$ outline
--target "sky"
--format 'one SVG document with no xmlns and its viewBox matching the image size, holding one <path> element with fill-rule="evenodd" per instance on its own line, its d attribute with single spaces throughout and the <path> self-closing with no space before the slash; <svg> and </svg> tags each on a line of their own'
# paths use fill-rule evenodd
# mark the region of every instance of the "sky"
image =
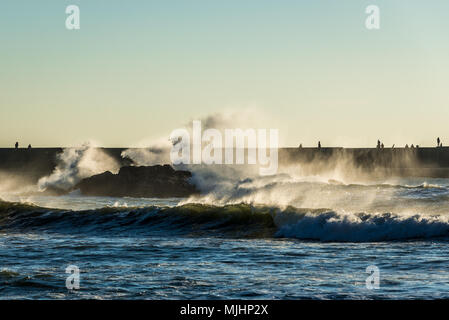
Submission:
<svg viewBox="0 0 449 320">
<path fill-rule="evenodd" d="M 375 145 L 380 138 L 386 146 L 412 144 L 433 146 L 437 137 L 449 144 L 449 17 L 449 1 L 395 0 L 382 1 L 326 0 L 172 0 L 168 1 L 72 0 L 0 1 L 0 147 L 11 147 L 18 140 L 22 146 L 31 144 L 35 147 L 72 146 L 91 140 L 105 147 L 131 147 L 146 139 L 159 138 L 195 119 L 225 110 L 236 111 L 251 108 L 273 122 L 261 121 L 258 128 L 278 128 L 282 146 L 315 146 L 319 139 L 323 146 L 362 147 Z M 72 3 L 80 7 L 80 30 L 67 30 L 65 8 Z M 367 5 L 377 5 L 380 9 L 380 30 L 368 30 L 365 26 Z"/>
</svg>

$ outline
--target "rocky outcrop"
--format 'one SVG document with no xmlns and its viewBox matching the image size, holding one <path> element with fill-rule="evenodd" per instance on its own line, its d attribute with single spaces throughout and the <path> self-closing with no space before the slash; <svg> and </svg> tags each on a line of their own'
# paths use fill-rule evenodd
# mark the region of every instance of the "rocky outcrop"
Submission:
<svg viewBox="0 0 449 320">
<path fill-rule="evenodd" d="M 186 197 L 198 192 L 194 185 L 190 183 L 189 179 L 192 174 L 188 171 L 178 171 L 174 169 L 169 165 L 157 165 L 148 167 L 142 166 L 138 167 L 134 166 L 130 166 L 122 167 L 118 174 L 113 174 L 109 171 L 84 179 L 74 187 L 79 189 L 83 195 L 93 196 L 132 197 L 164 198 L 173 197 Z"/>
</svg>

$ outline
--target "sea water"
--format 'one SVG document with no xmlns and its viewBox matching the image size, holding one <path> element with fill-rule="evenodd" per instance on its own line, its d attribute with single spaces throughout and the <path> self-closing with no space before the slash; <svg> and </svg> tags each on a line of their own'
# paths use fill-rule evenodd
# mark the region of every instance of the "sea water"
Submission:
<svg viewBox="0 0 449 320">
<path fill-rule="evenodd" d="M 311 181 L 276 181 L 261 185 L 246 181 L 242 182 L 239 194 L 209 203 L 196 199 L 150 199 L 85 197 L 75 193 L 61 197 L 27 196 L 2 194 L 0 205 L 0 299 L 277 299 L 424 299 L 449 298 L 449 179 L 417 180 L 391 183 L 351 184 Z M 79 268 L 79 289 L 68 290 L 66 268 L 71 265 Z M 366 270 L 370 265 L 378 269 L 379 288 L 367 285 L 372 274 Z M 274 205 L 269 195 L 277 194 L 280 205 Z M 288 196 L 288 205 L 282 204 L 283 194 Z"/>
</svg>

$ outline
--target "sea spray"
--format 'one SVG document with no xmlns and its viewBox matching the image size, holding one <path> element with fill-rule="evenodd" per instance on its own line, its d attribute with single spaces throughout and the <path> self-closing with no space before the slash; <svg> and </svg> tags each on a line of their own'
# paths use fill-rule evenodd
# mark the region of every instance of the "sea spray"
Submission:
<svg viewBox="0 0 449 320">
<path fill-rule="evenodd" d="M 68 190 L 81 180 L 87 177 L 107 171 L 110 171 L 114 173 L 118 171 L 120 166 L 113 158 L 109 156 L 100 149 L 92 146 L 91 144 L 86 144 L 77 148 L 65 148 L 62 153 L 58 155 L 58 161 L 56 166 L 52 173 L 48 176 L 42 177 L 38 182 L 38 187 L 40 191 L 44 191 L 49 188 L 63 190 Z"/>
</svg>

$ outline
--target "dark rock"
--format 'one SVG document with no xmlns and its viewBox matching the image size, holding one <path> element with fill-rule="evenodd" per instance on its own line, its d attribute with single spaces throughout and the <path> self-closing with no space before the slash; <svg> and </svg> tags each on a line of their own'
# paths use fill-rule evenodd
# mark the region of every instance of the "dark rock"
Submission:
<svg viewBox="0 0 449 320">
<path fill-rule="evenodd" d="M 157 198 L 180 197 L 186 197 L 199 192 L 189 181 L 191 174 L 189 171 L 178 171 L 174 169 L 169 165 L 157 165 L 147 167 L 143 166 L 139 167 L 133 166 L 122 167 L 118 174 L 113 174 L 109 171 L 84 179 L 74 187 L 79 189 L 83 195 L 95 196 L 130 197 L 153 197 Z"/>
</svg>

